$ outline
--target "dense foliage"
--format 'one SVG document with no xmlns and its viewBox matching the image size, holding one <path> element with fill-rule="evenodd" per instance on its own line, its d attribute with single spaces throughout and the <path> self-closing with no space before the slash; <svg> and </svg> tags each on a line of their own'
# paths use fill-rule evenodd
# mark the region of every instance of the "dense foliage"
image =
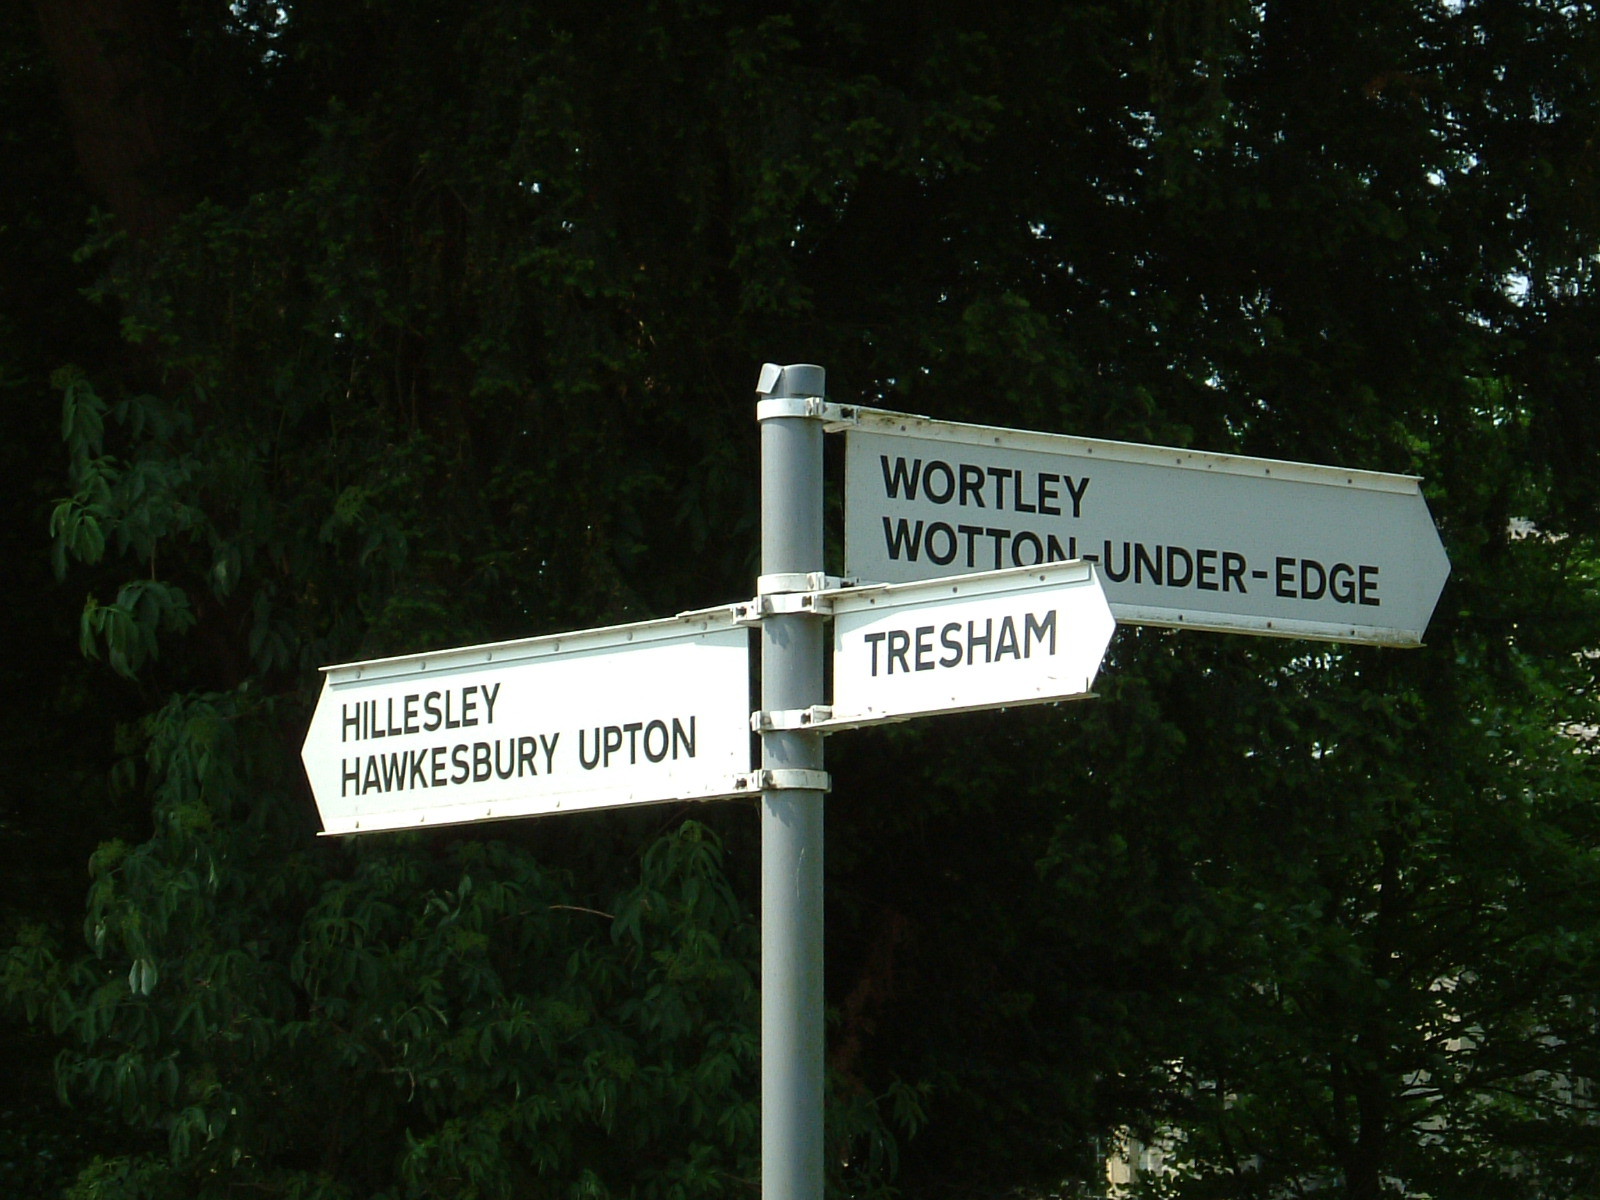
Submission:
<svg viewBox="0 0 1600 1200">
<path fill-rule="evenodd" d="M 296 756 L 324 663 L 666 614 L 748 595 L 756 562 L 754 383 L 762 360 L 822 363 L 835 397 L 959 419 L 1422 474 L 1454 566 L 1424 649 L 1408 652 L 1122 628 L 1092 703 L 838 736 L 829 743 L 830 1186 L 839 1196 L 997 1197 L 1101 1194 L 1109 1154 L 1136 1141 L 1165 1155 L 1130 1186 L 1161 1196 L 1575 1197 L 1599 1188 L 1600 808 L 1594 766 L 1600 339 L 1600 24 L 1587 7 L 1536 0 L 779 5 L 701 0 L 611 4 L 381 0 L 339 5 L 127 0 L 0 0 L 0 418 L 10 643 L 0 819 L 0 1036 L 17 1085 L 0 1105 L 0 1187 L 82 1200 L 749 1196 L 757 1190 L 755 818 L 746 805 L 672 807 L 332 842 L 322 839 Z"/>
</svg>

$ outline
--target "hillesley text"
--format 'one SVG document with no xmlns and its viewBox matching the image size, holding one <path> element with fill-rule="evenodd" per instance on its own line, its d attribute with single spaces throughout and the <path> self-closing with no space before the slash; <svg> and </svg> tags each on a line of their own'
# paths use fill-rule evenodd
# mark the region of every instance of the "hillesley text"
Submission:
<svg viewBox="0 0 1600 1200">
<path fill-rule="evenodd" d="M 340 796 L 359 796 L 555 775 L 559 773 L 602 772 L 621 767 L 672 762 L 696 757 L 697 731 L 695 714 L 626 714 L 628 719 L 565 730 L 510 728 L 495 720 L 504 682 L 432 690 L 411 690 L 374 699 L 341 701 L 340 710 L 340 784 Z M 401 749 L 388 749 L 394 739 L 418 735 L 436 735 Z"/>
</svg>

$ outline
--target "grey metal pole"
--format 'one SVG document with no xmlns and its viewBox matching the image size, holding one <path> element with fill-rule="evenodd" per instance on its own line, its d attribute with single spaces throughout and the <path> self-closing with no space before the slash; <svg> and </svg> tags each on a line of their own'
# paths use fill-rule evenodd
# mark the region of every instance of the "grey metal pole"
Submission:
<svg viewBox="0 0 1600 1200">
<path fill-rule="evenodd" d="M 824 990 L 823 985 L 823 790 L 784 787 L 764 789 L 761 802 L 762 878 L 761 1038 L 762 1200 L 821 1200 L 823 1189 Z M 805 590 L 778 577 L 823 572 L 823 422 L 818 413 L 803 416 L 804 404 L 768 405 L 761 417 L 762 592 Z M 810 612 L 767 615 L 762 622 L 762 709 L 766 712 L 791 712 L 824 703 L 822 619 Z M 762 736 L 762 768 L 822 771 L 824 754 L 819 733 L 766 729 Z M 765 366 L 757 392 L 770 401 L 823 397 L 825 370 L 807 363 L 779 367 Z"/>
</svg>

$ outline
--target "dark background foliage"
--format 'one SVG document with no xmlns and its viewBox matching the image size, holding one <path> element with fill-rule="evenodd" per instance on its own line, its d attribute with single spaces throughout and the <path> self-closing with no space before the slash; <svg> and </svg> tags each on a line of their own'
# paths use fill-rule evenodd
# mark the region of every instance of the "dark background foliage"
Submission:
<svg viewBox="0 0 1600 1200">
<path fill-rule="evenodd" d="M 1313 5 L 1196 0 L 1102 4 L 396 3 L 0 0 L 0 441 L 7 639 L 0 837 L 5 1062 L 0 1181 L 12 1195 L 95 1197 L 702 1197 L 756 1191 L 756 822 L 745 805 L 679 806 L 328 843 L 296 762 L 322 663 L 662 615 L 747 596 L 756 564 L 755 382 L 761 361 L 822 363 L 834 397 L 964 420 L 1422 474 L 1454 568 L 1424 649 L 1407 652 L 1121 628 L 1092 703 L 834 737 L 828 843 L 830 1186 L 838 1196 L 1099 1195 L 1112 1152 L 1154 1145 L 1166 1159 L 1129 1186 L 1168 1196 L 1566 1197 L 1594 1191 L 1598 856 L 1593 768 L 1595 463 L 1597 26 L 1588 7 L 1522 0 Z"/>
</svg>

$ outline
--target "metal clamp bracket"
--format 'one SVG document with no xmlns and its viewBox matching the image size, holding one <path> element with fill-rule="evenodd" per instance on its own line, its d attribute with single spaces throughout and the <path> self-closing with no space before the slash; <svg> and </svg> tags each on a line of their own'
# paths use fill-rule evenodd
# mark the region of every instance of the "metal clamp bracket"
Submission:
<svg viewBox="0 0 1600 1200">
<path fill-rule="evenodd" d="M 804 573 L 777 573 L 759 575 L 757 581 L 757 592 L 761 595 L 781 593 L 814 592 L 840 588 L 846 583 L 843 579 L 820 572 Z"/>
<path fill-rule="evenodd" d="M 832 611 L 832 595 L 824 591 L 804 591 L 800 592 L 777 592 L 759 595 L 750 601 L 733 605 L 733 619 L 736 624 L 750 625 L 759 624 L 766 616 L 795 614 L 808 615 L 829 615 Z"/>
<path fill-rule="evenodd" d="M 835 432 L 859 424 L 858 406 L 837 404 L 819 396 L 798 397 L 768 397 L 757 401 L 757 421 L 784 418 L 814 419 L 824 421 L 824 432 Z"/>
<path fill-rule="evenodd" d="M 829 405 L 823 396 L 793 396 L 789 397 L 765 397 L 757 401 L 757 421 L 781 418 L 798 418 L 821 419 Z"/>
<path fill-rule="evenodd" d="M 850 405 L 828 404 L 822 416 L 824 423 L 824 432 L 831 433 L 843 431 L 855 426 L 860 422 L 860 406 Z"/>
<path fill-rule="evenodd" d="M 775 790 L 812 790 L 826 793 L 831 791 L 831 775 L 823 770 L 792 768 L 777 768 L 760 770 L 737 776 L 735 782 L 736 790 L 753 792 Z"/>
<path fill-rule="evenodd" d="M 809 615 L 825 615 L 831 612 L 831 599 L 818 593 L 806 592 L 802 593 L 780 593 L 758 597 L 733 606 L 733 619 L 735 624 L 746 625 L 758 625 L 767 616 L 796 614 Z"/>
<path fill-rule="evenodd" d="M 832 707 L 824 705 L 814 705 L 804 709 L 786 710 L 765 710 L 752 713 L 751 726 L 753 732 L 760 733 L 772 731 L 804 730 L 831 720 L 833 713 Z"/>
</svg>

